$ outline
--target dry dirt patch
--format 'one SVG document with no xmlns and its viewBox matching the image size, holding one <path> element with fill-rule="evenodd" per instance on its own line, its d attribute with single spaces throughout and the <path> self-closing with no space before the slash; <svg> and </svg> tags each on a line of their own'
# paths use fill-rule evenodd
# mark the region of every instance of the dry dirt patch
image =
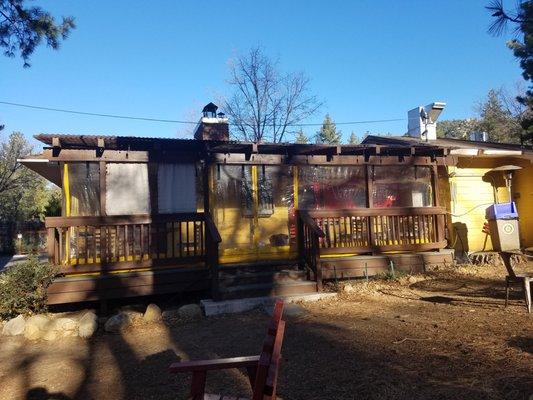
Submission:
<svg viewBox="0 0 533 400">
<path fill-rule="evenodd" d="M 359 282 L 351 293 L 342 292 L 337 299 L 303 304 L 307 312 L 300 317 L 289 317 L 279 387 L 280 395 L 286 399 L 527 399 L 533 392 L 533 316 L 526 313 L 524 305 L 515 296 L 509 308 L 504 308 L 502 270 L 486 267 L 435 272 L 426 276 L 404 277 L 399 281 Z M 77 338 L 66 338 L 58 343 L 30 342 L 17 338 L 0 338 L 0 399 L 185 399 L 189 377 L 169 375 L 166 371 L 168 364 L 178 359 L 193 359 L 255 354 L 260 348 L 268 316 L 258 310 L 244 314 L 137 327 L 120 335 L 100 334 L 88 341 Z M 238 370 L 211 374 L 207 380 L 210 391 L 249 395 L 246 378 Z"/>
</svg>

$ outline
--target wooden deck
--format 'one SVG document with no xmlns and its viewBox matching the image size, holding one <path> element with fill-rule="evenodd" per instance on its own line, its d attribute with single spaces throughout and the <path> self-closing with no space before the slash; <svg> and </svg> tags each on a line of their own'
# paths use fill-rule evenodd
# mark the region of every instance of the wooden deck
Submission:
<svg viewBox="0 0 533 400">
<path fill-rule="evenodd" d="M 157 215 L 86 217 L 60 217 L 47 219 L 49 258 L 59 265 L 64 276 L 53 283 L 48 291 L 50 304 L 101 300 L 157 294 L 199 291 L 209 291 L 214 299 L 280 294 L 297 294 L 315 292 L 321 289 L 324 280 L 372 276 L 389 270 L 391 261 L 397 271 L 421 272 L 429 265 L 442 265 L 454 263 L 452 251 L 441 251 L 447 244 L 445 236 L 445 210 L 438 207 L 316 211 L 298 211 L 297 228 L 299 259 L 297 270 L 285 267 L 281 260 L 273 268 L 267 269 L 258 264 L 253 271 L 219 265 L 218 248 L 221 238 L 208 213 L 189 213 Z"/>
</svg>

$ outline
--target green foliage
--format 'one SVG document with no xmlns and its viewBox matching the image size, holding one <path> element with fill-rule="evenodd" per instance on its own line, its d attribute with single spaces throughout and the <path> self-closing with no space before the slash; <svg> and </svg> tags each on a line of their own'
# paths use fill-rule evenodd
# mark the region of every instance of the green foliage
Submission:
<svg viewBox="0 0 533 400">
<path fill-rule="evenodd" d="M 4 54 L 9 57 L 14 57 L 17 51 L 24 61 L 24 67 L 29 67 L 29 59 L 34 50 L 44 39 L 49 47 L 55 49 L 59 49 L 60 40 L 65 40 L 70 32 L 75 26 L 73 17 L 62 17 L 61 23 L 56 23 L 51 14 L 39 7 L 30 7 L 26 5 L 27 1 L 23 0 L 0 0 L 0 16 L 2 19 L 0 22 L 0 46 L 5 49 Z"/>
<path fill-rule="evenodd" d="M 321 144 L 340 144 L 341 140 L 341 131 L 338 131 L 334 122 L 331 118 L 329 114 L 326 114 L 322 125 L 320 129 L 317 133 L 316 143 Z"/>
<path fill-rule="evenodd" d="M 492 24 L 489 29 L 489 32 L 496 35 L 501 35 L 505 30 L 507 24 L 513 24 L 516 32 L 520 36 L 507 42 L 507 46 L 512 50 L 514 55 L 518 60 L 522 69 L 522 75 L 525 80 L 529 82 L 529 88 L 525 94 L 517 97 L 518 102 L 525 107 L 520 123 L 523 135 L 523 140 L 528 141 L 533 141 L 533 87 L 532 83 L 533 75 L 533 1 L 523 0 L 518 1 L 515 10 L 505 10 L 503 4 L 503 0 L 493 0 L 487 8 L 491 12 L 494 19 Z"/>
<path fill-rule="evenodd" d="M 352 131 L 351 135 L 350 136 L 349 141 L 348 143 L 353 145 L 361 143 L 360 142 L 359 137 Z"/>
<path fill-rule="evenodd" d="M 302 144 L 306 144 L 310 142 L 309 141 L 308 137 L 304 134 L 303 130 L 300 129 L 297 133 L 296 136 L 296 143 Z"/>
<path fill-rule="evenodd" d="M 460 139 L 469 139 L 470 134 L 474 132 L 487 132 L 490 142 L 510 143 L 521 144 L 522 136 L 526 134 L 522 126 L 522 121 L 525 115 L 525 108 L 515 97 L 510 95 L 504 89 L 493 89 L 488 92 L 487 97 L 476 106 L 478 115 L 476 118 L 449 120 L 445 120 L 437 122 L 437 136 L 440 137 Z"/>
<path fill-rule="evenodd" d="M 473 132 L 476 132 L 478 129 L 479 120 L 472 118 L 467 119 L 459 119 L 438 121 L 436 129 L 437 131 L 437 137 L 442 138 L 469 139 L 469 135 Z"/>
<path fill-rule="evenodd" d="M 48 287 L 58 275 L 58 269 L 50 264 L 44 263 L 40 263 L 36 257 L 32 256 L 27 259 L 29 260 L 13 265 L 4 272 L 0 274 L 0 316 L 4 318 L 13 317 L 20 314 L 26 315 L 46 311 L 46 302 L 47 298 L 46 291 Z"/>
<path fill-rule="evenodd" d="M 25 221 L 34 218 L 38 218 L 42 219 L 45 216 L 50 200 L 57 201 L 57 193 L 54 194 L 54 189 L 50 188 L 44 178 L 18 163 L 17 159 L 21 158 L 31 153 L 31 147 L 28 142 L 22 134 L 18 132 L 14 132 L 10 136 L 0 147 L 0 205 L 0 220 L 7 221 Z"/>
</svg>

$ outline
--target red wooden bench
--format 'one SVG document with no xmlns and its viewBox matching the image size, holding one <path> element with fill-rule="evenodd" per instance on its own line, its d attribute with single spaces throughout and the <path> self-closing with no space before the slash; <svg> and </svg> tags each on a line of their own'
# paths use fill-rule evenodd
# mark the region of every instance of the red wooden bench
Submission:
<svg viewBox="0 0 533 400">
<path fill-rule="evenodd" d="M 282 319 L 284 302 L 279 300 L 275 305 L 272 318 L 268 326 L 266 338 L 263 344 L 261 354 L 256 356 L 251 356 L 209 360 L 181 362 L 171 364 L 169 370 L 173 373 L 192 372 L 192 380 L 189 400 L 245 400 L 247 399 L 223 395 L 205 394 L 205 388 L 207 371 L 240 368 L 246 369 L 253 393 L 252 400 L 276 400 L 276 392 L 277 380 L 281 356 L 281 349 L 284 336 L 285 323 Z"/>
</svg>

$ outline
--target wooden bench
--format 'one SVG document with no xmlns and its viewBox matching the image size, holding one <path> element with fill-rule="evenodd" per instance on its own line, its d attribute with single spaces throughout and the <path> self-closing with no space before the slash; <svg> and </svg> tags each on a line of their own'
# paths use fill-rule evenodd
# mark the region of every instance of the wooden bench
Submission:
<svg viewBox="0 0 533 400">
<path fill-rule="evenodd" d="M 207 371 L 237 368 L 246 369 L 253 393 L 252 400 L 276 400 L 276 392 L 277 380 L 281 356 L 281 349 L 284 336 L 285 323 L 282 319 L 284 302 L 280 300 L 275 304 L 272 318 L 268 326 L 267 333 L 260 355 L 210 360 L 179 362 L 170 365 L 169 370 L 173 373 L 192 372 L 192 380 L 189 400 L 245 400 L 247 399 L 223 395 L 205 394 L 205 388 Z"/>
</svg>

